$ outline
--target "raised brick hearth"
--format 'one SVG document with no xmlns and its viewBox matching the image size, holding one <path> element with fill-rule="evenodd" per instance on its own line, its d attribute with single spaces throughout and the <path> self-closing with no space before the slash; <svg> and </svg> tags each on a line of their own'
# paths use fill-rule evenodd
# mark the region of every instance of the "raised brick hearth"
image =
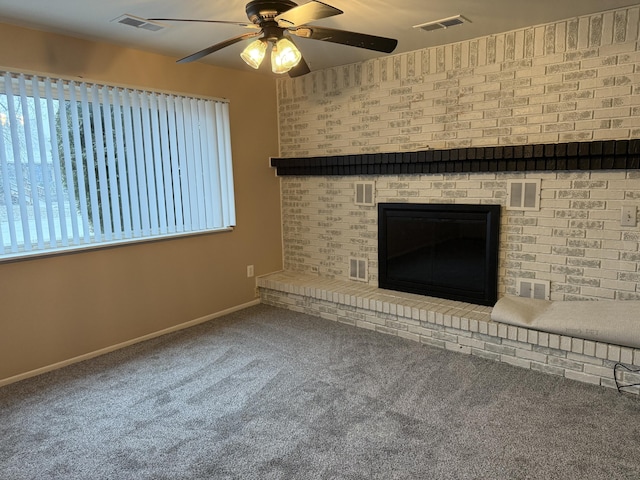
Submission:
<svg viewBox="0 0 640 480">
<path fill-rule="evenodd" d="M 281 272 L 258 278 L 257 282 L 261 300 L 264 303 L 387 334 L 395 335 L 425 344 L 537 371 L 614 389 L 613 367 L 618 361 L 640 370 L 640 350 L 507 325 L 491 321 L 490 316 L 491 308 L 448 300 L 380 289 L 362 283 L 336 280 L 291 272 Z M 620 379 L 626 384 L 640 382 L 640 374 L 624 373 Z M 634 394 L 640 394 L 638 387 L 624 389 Z"/>
</svg>

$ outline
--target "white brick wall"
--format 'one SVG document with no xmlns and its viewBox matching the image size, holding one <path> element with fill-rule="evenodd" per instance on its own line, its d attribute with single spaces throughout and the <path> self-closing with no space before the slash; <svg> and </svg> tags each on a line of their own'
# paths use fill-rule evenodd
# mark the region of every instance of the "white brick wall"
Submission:
<svg viewBox="0 0 640 480">
<path fill-rule="evenodd" d="M 589 172 L 506 174 L 461 174 L 384 176 L 376 179 L 376 202 L 505 204 L 507 178 L 541 178 L 541 209 L 537 211 L 514 211 L 502 209 L 499 270 L 499 295 L 516 293 L 516 278 L 528 278 L 550 281 L 552 300 L 601 299 L 640 300 L 640 228 L 620 226 L 620 212 L 622 204 L 637 204 L 640 191 L 640 172 L 633 171 Z M 359 258 L 368 260 L 370 284 L 377 285 L 377 207 L 354 206 L 354 183 L 367 177 L 283 177 L 282 182 L 285 269 L 300 272 L 315 273 L 332 278 L 348 280 L 348 258 Z"/>
<path fill-rule="evenodd" d="M 278 88 L 281 154 L 286 157 L 404 151 L 422 149 L 620 139 L 640 137 L 640 53 L 638 45 L 640 6 L 628 8 L 449 45 L 318 71 L 299 78 L 279 80 Z M 539 172 L 524 174 L 460 174 L 365 177 L 283 177 L 282 192 L 285 269 L 345 280 L 350 256 L 369 261 L 369 282 L 377 286 L 377 208 L 353 205 L 354 181 L 375 179 L 377 202 L 452 203 L 505 203 L 507 178 L 542 178 L 541 211 L 516 212 L 503 210 L 498 294 L 515 293 L 515 279 L 521 277 L 551 281 L 551 299 L 640 299 L 640 228 L 620 226 L 620 209 L 623 204 L 640 205 L 640 171 L 597 171 L 589 172 Z"/>
<path fill-rule="evenodd" d="M 640 6 L 599 14 L 394 56 L 387 56 L 362 63 L 327 69 L 294 79 L 281 79 L 278 84 L 281 156 L 308 156 L 441 148 L 633 138 L 640 136 L 640 100 L 634 95 L 640 87 L 638 68 L 640 53 L 637 48 Z"/>
</svg>

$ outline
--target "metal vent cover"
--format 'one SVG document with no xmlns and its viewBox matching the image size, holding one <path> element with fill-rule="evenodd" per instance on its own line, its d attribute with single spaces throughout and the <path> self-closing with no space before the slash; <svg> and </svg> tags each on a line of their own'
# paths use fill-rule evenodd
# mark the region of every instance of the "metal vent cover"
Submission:
<svg viewBox="0 0 640 480">
<path fill-rule="evenodd" d="M 507 180 L 507 199 L 506 210 L 540 210 L 540 201 L 541 179 L 529 179 L 525 180 Z"/>
<path fill-rule="evenodd" d="M 375 206 L 375 181 L 370 181 L 368 182 L 355 182 L 354 186 L 355 188 L 355 192 L 354 205 Z"/>
<path fill-rule="evenodd" d="M 527 279 L 517 279 L 517 295 L 521 297 L 537 299 L 548 300 L 550 299 L 550 281 Z"/>
<path fill-rule="evenodd" d="M 158 31 L 163 29 L 168 26 L 157 22 L 138 17 L 129 14 L 125 14 L 110 21 L 113 23 L 119 23 L 125 25 L 150 31 Z"/>
<path fill-rule="evenodd" d="M 465 23 L 470 23 L 472 22 L 462 15 L 457 15 L 449 17 L 438 20 L 427 22 L 422 24 L 414 25 L 413 28 L 418 28 L 427 31 L 432 31 L 447 28 Z"/>
<path fill-rule="evenodd" d="M 353 258 L 353 257 L 349 259 L 349 279 L 364 282 L 368 282 L 368 264 L 367 260 L 363 259 Z"/>
</svg>

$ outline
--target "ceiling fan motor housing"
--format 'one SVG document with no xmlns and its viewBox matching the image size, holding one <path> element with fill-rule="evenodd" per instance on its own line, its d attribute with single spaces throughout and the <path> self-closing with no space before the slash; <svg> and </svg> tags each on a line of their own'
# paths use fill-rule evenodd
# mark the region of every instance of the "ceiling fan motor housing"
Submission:
<svg viewBox="0 0 640 480">
<path fill-rule="evenodd" d="M 274 17 L 299 5 L 289 0 L 281 0 L 277 1 L 271 0 L 253 0 L 246 5 L 246 14 L 250 21 L 262 27 L 265 22 L 275 22 Z"/>
</svg>

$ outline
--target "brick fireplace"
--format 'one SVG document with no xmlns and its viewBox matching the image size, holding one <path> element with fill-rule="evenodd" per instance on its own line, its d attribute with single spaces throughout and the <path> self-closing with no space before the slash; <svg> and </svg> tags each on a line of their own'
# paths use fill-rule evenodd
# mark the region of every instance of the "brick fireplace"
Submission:
<svg viewBox="0 0 640 480">
<path fill-rule="evenodd" d="M 640 138 L 640 53 L 638 49 L 640 6 L 635 6 L 520 30 L 319 71 L 298 78 L 279 80 L 278 92 L 281 158 L 272 160 L 281 178 L 285 269 L 347 281 L 351 258 L 367 261 L 367 283 L 377 285 L 377 222 L 375 206 L 354 205 L 354 185 L 360 181 L 375 181 L 376 202 L 505 204 L 509 180 L 529 179 L 541 182 L 539 211 L 502 211 L 498 295 L 515 294 L 519 278 L 549 282 L 552 300 L 603 299 L 640 299 L 640 229 L 620 226 L 622 205 L 640 205 L 639 143 L 633 138 Z"/>
<path fill-rule="evenodd" d="M 507 180 L 515 178 L 541 179 L 540 211 L 502 211 L 498 283 L 498 295 L 516 294 L 516 281 L 523 278 L 550 281 L 552 300 L 610 299 L 623 300 L 640 299 L 638 288 L 640 280 L 638 241 L 640 237 L 637 228 L 620 226 L 621 205 L 640 200 L 640 172 L 634 170 L 556 172 L 427 174 L 355 177 L 339 176 L 282 177 L 282 192 L 285 269 L 348 281 L 349 258 L 364 259 L 368 265 L 367 283 L 377 285 L 377 208 L 354 205 L 354 184 L 360 179 L 375 180 L 377 202 L 452 203 L 496 203 L 504 205 L 507 194 Z"/>
<path fill-rule="evenodd" d="M 616 360 L 640 365 L 640 351 L 566 337 L 551 338 L 533 331 L 496 325 L 481 311 L 467 312 L 465 305 L 436 305 L 411 297 L 386 297 L 378 288 L 377 206 L 356 204 L 354 197 L 358 182 L 374 183 L 375 202 L 478 204 L 502 204 L 497 295 L 516 294 L 519 280 L 526 279 L 548 283 L 552 300 L 640 300 L 640 229 L 620 225 L 622 207 L 640 205 L 639 139 L 640 135 L 640 55 L 639 46 L 640 5 L 558 22 L 323 70 L 299 78 L 279 80 L 278 93 L 281 158 L 272 160 L 281 179 L 284 259 L 285 273 L 260 280 L 262 301 L 453 349 L 581 380 L 611 386 L 611 367 Z M 506 210 L 510 182 L 521 180 L 539 182 L 539 209 Z M 359 281 L 349 279 L 354 259 L 367 265 L 366 276 Z"/>
</svg>

